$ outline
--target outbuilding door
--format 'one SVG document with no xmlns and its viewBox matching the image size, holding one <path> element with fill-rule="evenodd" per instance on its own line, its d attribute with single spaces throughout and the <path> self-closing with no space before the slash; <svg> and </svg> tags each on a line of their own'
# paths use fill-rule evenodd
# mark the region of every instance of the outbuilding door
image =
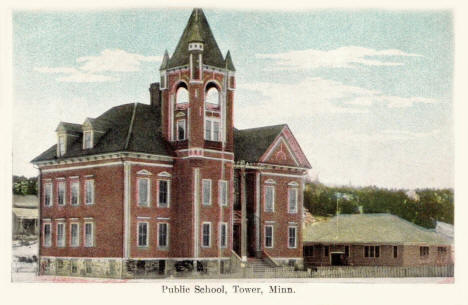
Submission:
<svg viewBox="0 0 468 305">
<path fill-rule="evenodd" d="M 331 265 L 334 266 L 341 266 L 346 265 L 345 260 L 345 253 L 343 252 L 334 252 L 332 253 L 331 254 Z"/>
</svg>

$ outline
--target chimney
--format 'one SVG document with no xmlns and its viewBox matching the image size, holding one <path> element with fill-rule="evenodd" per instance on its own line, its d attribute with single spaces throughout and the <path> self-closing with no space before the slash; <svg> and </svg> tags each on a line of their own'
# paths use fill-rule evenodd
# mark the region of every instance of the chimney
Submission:
<svg viewBox="0 0 468 305">
<path fill-rule="evenodd" d="M 151 84 L 149 89 L 150 93 L 151 106 L 157 108 L 155 109 L 160 109 L 161 107 L 161 96 L 160 83 L 156 82 Z"/>
</svg>

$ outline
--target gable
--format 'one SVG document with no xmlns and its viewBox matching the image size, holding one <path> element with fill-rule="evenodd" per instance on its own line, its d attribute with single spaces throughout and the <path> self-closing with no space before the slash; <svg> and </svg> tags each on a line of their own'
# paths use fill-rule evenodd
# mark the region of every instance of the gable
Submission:
<svg viewBox="0 0 468 305">
<path fill-rule="evenodd" d="M 300 166 L 297 160 L 283 136 L 278 137 L 268 151 L 260 158 L 260 162 L 282 165 L 293 166 Z"/>
</svg>

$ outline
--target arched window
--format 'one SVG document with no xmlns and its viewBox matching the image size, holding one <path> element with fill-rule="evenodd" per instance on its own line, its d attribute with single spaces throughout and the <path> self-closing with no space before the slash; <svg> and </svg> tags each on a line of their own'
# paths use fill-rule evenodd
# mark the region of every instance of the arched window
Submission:
<svg viewBox="0 0 468 305">
<path fill-rule="evenodd" d="M 176 98 L 176 102 L 177 104 L 188 103 L 189 101 L 189 97 L 188 90 L 183 86 L 182 86 L 177 89 Z"/>
<path fill-rule="evenodd" d="M 207 104 L 211 104 L 214 105 L 219 106 L 219 93 L 217 88 L 216 87 L 212 87 L 208 89 L 207 88 L 205 100 Z"/>
</svg>

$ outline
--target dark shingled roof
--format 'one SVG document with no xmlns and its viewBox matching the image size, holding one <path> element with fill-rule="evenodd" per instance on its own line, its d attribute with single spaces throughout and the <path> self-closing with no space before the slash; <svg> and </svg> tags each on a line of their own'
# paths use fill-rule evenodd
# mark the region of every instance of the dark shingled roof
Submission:
<svg viewBox="0 0 468 305">
<path fill-rule="evenodd" d="M 235 160 L 238 161 L 242 160 L 248 162 L 257 162 L 280 133 L 287 124 L 282 124 L 280 125 L 269 126 L 240 130 L 234 128 L 234 144 Z"/>
<path fill-rule="evenodd" d="M 82 133 L 82 125 L 74 123 L 62 122 L 60 122 L 59 125 L 63 126 L 67 133 L 72 134 L 78 134 Z M 58 130 L 58 127 L 57 128 Z"/>
<path fill-rule="evenodd" d="M 225 63 L 226 68 L 231 71 L 236 71 L 233 63 L 232 60 L 231 56 L 230 51 L 228 51 L 226 56 Z"/>
<path fill-rule="evenodd" d="M 192 12 L 187 24 L 174 52 L 168 63 L 167 68 L 170 68 L 189 64 L 189 59 L 188 44 L 191 39 L 196 39 L 200 40 L 200 36 L 204 44 L 203 59 L 203 63 L 209 65 L 221 68 L 225 68 L 225 62 L 222 54 L 216 42 L 207 20 L 202 9 L 196 8 Z"/>
<path fill-rule="evenodd" d="M 162 138 L 159 130 L 160 126 L 160 113 L 156 111 L 149 105 L 137 103 L 138 104 L 126 104 L 114 107 L 104 113 L 93 121 L 98 127 L 106 126 L 105 134 L 101 136 L 93 148 L 84 150 L 82 148 L 82 137 L 77 137 L 67 150 L 64 156 L 60 157 L 56 157 L 56 145 L 54 145 L 31 161 L 34 162 L 67 158 L 121 151 L 128 151 L 148 153 L 164 155 L 173 155 L 170 149 Z"/>
</svg>

